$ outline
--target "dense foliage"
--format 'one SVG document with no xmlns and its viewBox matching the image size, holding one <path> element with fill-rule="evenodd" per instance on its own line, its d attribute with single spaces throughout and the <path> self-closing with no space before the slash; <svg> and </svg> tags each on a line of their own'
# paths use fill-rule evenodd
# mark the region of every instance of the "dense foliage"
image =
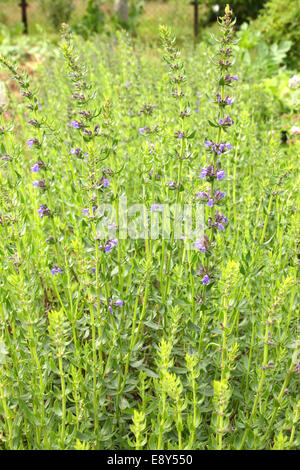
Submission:
<svg viewBox="0 0 300 470">
<path fill-rule="evenodd" d="M 261 11 L 256 22 L 253 24 L 253 28 L 259 29 L 263 34 L 266 40 L 270 43 L 278 42 L 283 40 L 292 42 L 293 46 L 290 51 L 289 56 L 289 65 L 297 68 L 300 60 L 300 9 L 298 0 L 291 0 L 287 3 L 283 0 L 269 0 Z"/>
<path fill-rule="evenodd" d="M 121 32 L 113 39 L 95 36 L 91 41 L 73 38 L 65 26 L 60 50 L 54 48 L 30 77 L 4 56 L 1 60 L 7 79 L 6 94 L 2 91 L 0 134 L 1 169 L 0 242 L 0 447 L 7 449 L 128 449 L 297 449 L 300 443 L 297 431 L 300 404 L 296 386 L 299 372 L 298 315 L 296 308 L 297 227 L 296 201 L 298 141 L 295 130 L 284 139 L 279 114 L 281 97 L 274 97 L 271 87 L 265 88 L 265 73 L 272 81 L 283 55 L 266 53 L 262 67 L 233 42 L 232 48 L 236 61 L 227 80 L 215 49 L 201 42 L 194 51 L 179 54 L 167 28 L 162 28 L 163 59 L 153 50 L 132 45 Z M 210 204 L 202 206 L 209 245 L 195 243 L 193 251 L 187 238 L 176 239 L 173 234 L 176 212 L 170 212 L 171 238 L 147 237 L 149 216 L 159 216 L 162 205 L 178 203 L 199 207 L 199 193 L 210 190 L 203 173 L 209 163 L 211 144 L 220 138 L 220 125 L 227 150 L 221 157 L 223 176 L 215 179 L 214 188 L 226 192 L 222 209 L 228 221 L 212 235 Z M 125 195 L 128 204 L 141 203 L 144 239 L 120 236 L 121 220 L 125 213 L 133 225 L 134 214 L 120 205 Z M 228 103 L 233 126 L 225 127 L 217 110 L 221 100 Z M 105 203 L 118 210 L 116 220 L 104 219 L 101 209 Z M 289 127 L 298 105 L 296 100 L 284 104 Z M 106 223 L 107 237 L 99 236 L 101 223 Z M 287 93 L 298 93 L 293 87 Z"/>
<path fill-rule="evenodd" d="M 266 2 L 268 0 L 232 0 L 231 5 L 237 17 L 238 24 L 242 24 L 243 22 L 248 21 L 253 18 L 256 18 L 258 14 Z M 210 21 L 215 20 L 217 15 L 222 11 L 226 4 L 226 1 L 221 1 L 217 2 L 214 0 L 210 0 L 203 3 L 199 1 L 199 5 L 204 6 L 205 8 L 209 7 L 209 15 L 208 20 Z"/>
</svg>

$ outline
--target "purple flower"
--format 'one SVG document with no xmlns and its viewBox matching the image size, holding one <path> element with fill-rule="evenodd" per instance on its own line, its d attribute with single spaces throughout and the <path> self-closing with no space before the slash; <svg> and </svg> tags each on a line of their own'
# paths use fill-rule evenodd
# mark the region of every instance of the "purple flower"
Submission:
<svg viewBox="0 0 300 470">
<path fill-rule="evenodd" d="M 90 208 L 85 208 L 81 210 L 83 211 L 82 212 L 87 216 L 91 215 L 90 214 Z M 96 205 L 92 207 L 93 217 L 95 213 L 95 212 L 98 207 L 97 205 Z"/>
<path fill-rule="evenodd" d="M 111 314 L 113 314 L 112 304 L 113 305 L 115 305 L 121 308 L 123 307 L 124 302 L 121 300 L 115 301 L 117 302 L 112 302 L 112 299 L 109 299 L 109 303 L 108 308 Z"/>
<path fill-rule="evenodd" d="M 37 120 L 33 120 L 31 119 L 27 121 L 29 125 L 31 125 L 35 127 L 39 127 L 40 125 L 40 124 Z"/>
<path fill-rule="evenodd" d="M 184 136 L 184 132 L 180 131 L 176 131 L 174 134 L 177 138 L 182 139 Z"/>
<path fill-rule="evenodd" d="M 54 275 L 59 274 L 57 273 L 61 273 L 63 272 L 61 268 L 55 265 L 51 270 L 51 274 Z"/>
<path fill-rule="evenodd" d="M 207 202 L 207 206 L 209 207 L 213 207 L 215 202 L 218 202 L 225 197 L 225 193 L 224 192 L 215 190 L 214 193 L 214 197 L 211 197 L 211 191 L 209 190 L 205 192 L 198 192 L 197 194 L 197 198 Z"/>
<path fill-rule="evenodd" d="M 218 102 L 220 106 L 232 105 L 234 100 L 229 97 L 229 95 L 225 95 L 227 96 L 223 99 L 219 93 L 216 94 L 217 102 Z"/>
<path fill-rule="evenodd" d="M 100 181 L 98 186 L 96 187 L 99 189 L 105 188 L 109 186 L 110 184 L 109 180 L 106 178 L 102 177 Z"/>
<path fill-rule="evenodd" d="M 222 170 L 218 170 L 216 173 L 217 179 L 219 181 L 223 179 L 225 174 L 226 173 Z"/>
<path fill-rule="evenodd" d="M 45 188 L 46 186 L 45 179 L 41 179 L 43 180 L 38 180 L 33 182 L 33 186 L 36 188 L 43 187 L 41 188 Z"/>
<path fill-rule="evenodd" d="M 219 201 L 225 197 L 225 192 L 221 191 L 219 191 L 215 190 L 214 192 L 214 196 L 216 201 Z"/>
<path fill-rule="evenodd" d="M 226 217 L 221 214 L 217 212 L 214 216 L 209 218 L 208 222 L 208 226 L 211 228 L 218 228 L 218 230 L 223 230 L 226 228 L 224 227 L 228 222 L 228 221 L 227 217 Z"/>
<path fill-rule="evenodd" d="M 219 60 L 219 65 L 222 67 L 227 68 L 231 66 L 232 64 L 231 62 L 227 60 L 225 61 L 222 59 Z"/>
<path fill-rule="evenodd" d="M 209 148 L 215 144 L 211 141 L 207 141 L 207 139 L 204 143 L 204 146 L 207 148 Z"/>
<path fill-rule="evenodd" d="M 196 240 L 194 243 L 194 247 L 199 250 L 203 253 L 205 253 L 209 248 L 209 241 L 207 236 L 205 235 L 204 234 L 203 239 Z"/>
<path fill-rule="evenodd" d="M 201 281 L 203 285 L 206 285 L 210 283 L 210 279 L 208 275 L 205 275 L 202 280 L 203 281 Z"/>
<path fill-rule="evenodd" d="M 87 157 L 82 159 L 84 160 L 82 161 L 87 162 L 87 159 L 89 155 L 88 153 L 83 153 L 82 149 L 78 148 L 71 148 L 71 154 L 75 155 L 76 157 L 80 157 L 84 156 Z"/>
<path fill-rule="evenodd" d="M 33 145 L 39 146 L 40 144 L 39 140 L 35 138 L 31 139 L 29 139 L 27 140 L 27 144 L 28 144 L 31 149 Z"/>
<path fill-rule="evenodd" d="M 204 200 L 209 198 L 209 192 L 198 192 L 197 195 L 197 199 L 204 199 Z"/>
<path fill-rule="evenodd" d="M 227 116 L 223 119 L 219 119 L 218 123 L 219 123 L 220 126 L 225 127 L 229 127 L 234 124 L 233 118 L 232 120 L 229 116 Z"/>
<path fill-rule="evenodd" d="M 36 162 L 31 168 L 31 171 L 35 173 L 36 172 L 40 171 L 40 170 L 45 168 L 45 166 L 43 162 L 41 161 Z"/>
<path fill-rule="evenodd" d="M 205 246 L 203 246 L 203 244 L 201 240 L 196 240 L 194 243 L 194 247 L 199 250 L 203 253 L 205 253 L 206 249 L 205 251 Z"/>
<path fill-rule="evenodd" d="M 201 177 L 204 181 L 206 177 L 209 173 L 209 171 L 213 176 L 213 168 L 211 165 L 210 167 L 204 168 L 202 168 L 200 175 L 199 173 L 200 179 Z M 212 171 L 210 172 L 210 168 L 212 168 Z"/>
<path fill-rule="evenodd" d="M 144 127 L 139 129 L 139 132 L 141 136 L 144 132 L 149 132 L 150 130 L 151 129 L 147 126 Z"/>
<path fill-rule="evenodd" d="M 224 143 L 222 142 L 218 144 L 210 141 L 205 141 L 204 146 L 209 149 L 213 152 L 218 155 L 220 155 L 226 151 L 226 150 L 230 150 L 232 149 L 232 145 L 229 143 Z"/>
<path fill-rule="evenodd" d="M 72 154 L 78 157 L 79 156 L 81 155 L 82 151 L 80 148 L 71 148 L 71 154 Z"/>
<path fill-rule="evenodd" d="M 116 239 L 112 240 L 108 240 L 105 245 L 104 250 L 105 248 L 105 252 L 111 252 L 113 247 L 118 245 L 118 240 Z"/>
<path fill-rule="evenodd" d="M 81 126 L 79 122 L 80 121 L 74 120 L 70 122 L 70 125 L 75 129 L 80 129 Z"/>
<path fill-rule="evenodd" d="M 150 210 L 153 212 L 163 211 L 161 210 L 163 210 L 163 206 L 160 204 L 155 203 L 155 204 L 152 205 Z"/>
<path fill-rule="evenodd" d="M 224 78 L 226 83 L 229 84 L 233 81 L 238 81 L 238 77 L 236 76 L 231 76 L 229 75 L 231 74 L 227 73 Z"/>
<path fill-rule="evenodd" d="M 221 180 L 224 178 L 225 172 L 221 169 L 215 171 L 213 165 L 209 165 L 208 167 L 202 169 L 199 175 L 200 178 L 204 179 L 213 180 L 211 179 L 217 178 L 217 180 Z M 216 165 L 217 168 L 219 164 L 219 160 Z"/>
<path fill-rule="evenodd" d="M 39 215 L 42 219 L 44 216 L 49 216 L 51 213 L 50 209 L 46 206 L 42 204 L 43 205 L 40 205 L 38 210 L 37 210 L 39 214 Z"/>
</svg>

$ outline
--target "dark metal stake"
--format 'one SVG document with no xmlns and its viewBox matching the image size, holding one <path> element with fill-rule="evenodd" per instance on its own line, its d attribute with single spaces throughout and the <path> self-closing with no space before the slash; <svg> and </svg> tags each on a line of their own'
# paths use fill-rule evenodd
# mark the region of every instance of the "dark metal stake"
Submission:
<svg viewBox="0 0 300 470">
<path fill-rule="evenodd" d="M 26 34 L 28 34 L 28 26 L 27 17 L 27 13 L 26 9 L 28 5 L 26 1 L 27 0 L 21 0 L 21 3 L 18 5 L 21 7 L 22 11 L 22 21 L 24 25 L 24 29 L 23 33 Z"/>
<path fill-rule="evenodd" d="M 198 0 L 193 0 L 190 4 L 194 6 L 194 37 L 197 38 L 198 34 L 198 5 Z"/>
</svg>

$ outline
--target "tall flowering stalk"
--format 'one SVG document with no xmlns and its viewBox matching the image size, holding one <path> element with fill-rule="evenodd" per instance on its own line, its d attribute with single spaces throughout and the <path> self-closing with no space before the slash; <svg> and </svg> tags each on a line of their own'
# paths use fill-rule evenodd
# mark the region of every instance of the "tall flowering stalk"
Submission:
<svg viewBox="0 0 300 470">
<path fill-rule="evenodd" d="M 51 165 L 45 161 L 46 157 L 46 152 L 45 148 L 46 144 L 45 139 L 46 132 L 50 129 L 46 118 L 40 110 L 38 97 L 32 88 L 30 83 L 28 74 L 25 72 L 19 72 L 17 66 L 4 57 L 0 56 L 0 64 L 4 66 L 12 75 L 12 79 L 17 82 L 23 97 L 26 103 L 25 107 L 30 118 L 26 120 L 32 131 L 32 137 L 27 140 L 27 144 L 30 150 L 37 155 L 36 161 L 31 167 L 31 173 L 34 175 L 39 174 L 41 178 L 32 182 L 33 186 L 39 193 L 39 201 L 44 200 L 45 203 L 39 204 L 37 212 L 40 219 L 49 218 L 54 235 L 57 231 L 54 220 L 54 213 L 56 213 L 55 203 L 52 199 L 51 187 L 52 183 L 51 179 L 47 180 L 45 175 L 46 171 L 51 175 L 54 181 Z M 46 243 L 51 239 L 54 243 L 55 253 L 57 262 L 59 262 L 60 254 L 57 238 L 52 236 L 46 239 Z"/>
<path fill-rule="evenodd" d="M 91 94 L 91 85 L 87 83 L 85 67 L 80 64 L 79 57 L 74 49 L 71 33 L 67 24 L 62 24 L 62 50 L 64 57 L 69 79 L 72 85 L 72 99 L 74 103 L 72 114 L 73 117 L 69 124 L 69 128 L 75 132 L 72 141 L 76 139 L 76 134 L 80 134 L 77 137 L 81 142 L 80 147 L 75 146 L 68 150 L 69 163 L 75 187 L 79 186 L 77 181 L 78 177 L 75 172 L 75 166 L 70 155 L 74 158 L 79 158 L 88 166 L 89 182 L 84 186 L 89 196 L 88 207 L 82 209 L 82 214 L 87 217 L 91 224 L 91 229 L 94 241 L 96 262 L 95 267 L 92 271 L 95 276 L 96 296 L 94 297 L 89 277 L 86 272 L 86 283 L 89 287 L 87 292 L 92 336 L 92 349 L 93 391 L 92 396 L 94 420 L 94 431 L 98 441 L 98 434 L 99 424 L 98 420 L 99 400 L 99 391 L 97 385 L 97 376 L 103 367 L 101 345 L 98 356 L 96 343 L 97 329 L 98 324 L 98 337 L 102 337 L 101 326 L 103 322 L 101 311 L 101 302 L 100 297 L 101 293 L 99 276 L 100 266 L 100 251 L 99 242 L 96 229 L 96 211 L 100 204 L 100 195 L 98 189 L 102 190 L 102 188 L 109 185 L 109 181 L 103 177 L 99 182 L 97 167 L 97 159 L 94 141 L 99 131 L 99 125 L 94 126 L 93 120 L 100 114 L 90 110 L 88 105 L 93 97 Z M 79 190 L 80 201 L 82 204 L 82 196 Z M 93 308 L 96 307 L 96 316 Z M 72 119 L 75 117 L 79 119 Z"/>
<path fill-rule="evenodd" d="M 229 70 L 233 64 L 231 57 L 232 53 L 231 44 L 233 44 L 233 27 L 236 20 L 231 18 L 233 14 L 228 4 L 225 9 L 225 15 L 219 18 L 218 22 L 223 33 L 223 35 L 219 43 L 216 59 L 216 64 L 219 72 L 218 85 L 218 89 L 212 102 L 218 106 L 218 113 L 217 117 L 214 121 L 208 120 L 210 126 L 216 129 L 216 140 L 205 140 L 204 145 L 210 159 L 208 166 L 202 169 L 200 173 L 200 178 L 207 181 L 210 185 L 208 189 L 197 194 L 198 199 L 210 209 L 210 214 L 207 221 L 207 225 L 210 232 L 210 236 L 204 235 L 203 240 L 196 242 L 195 247 L 199 249 L 204 253 L 213 248 L 216 232 L 225 230 L 228 220 L 226 216 L 218 209 L 224 203 L 225 193 L 216 187 L 219 181 L 222 181 L 225 175 L 223 168 L 223 162 L 225 155 L 233 148 L 225 136 L 234 122 L 228 111 L 232 107 L 234 100 L 227 90 L 231 88 L 233 82 L 238 80 L 237 76 L 231 75 Z M 208 285 L 212 280 L 212 276 L 213 267 L 201 266 L 202 285 Z"/>
<path fill-rule="evenodd" d="M 164 50 L 163 59 L 169 68 L 169 83 L 171 95 L 177 104 L 176 108 L 178 119 L 178 128 L 174 133 L 175 147 L 174 157 L 178 160 L 176 180 L 169 183 L 169 188 L 176 192 L 175 200 L 174 225 L 175 226 L 178 218 L 177 206 L 182 202 L 183 178 L 184 160 L 188 159 L 190 156 L 187 140 L 193 137 L 193 133 L 188 132 L 186 120 L 190 115 L 190 110 L 185 102 L 185 88 L 186 80 L 184 64 L 182 60 L 180 51 L 175 46 L 175 38 L 172 38 L 171 33 L 166 26 L 162 26 L 160 32 L 163 50 Z M 164 304 L 169 294 L 170 286 L 170 271 L 172 255 L 174 247 L 175 227 L 171 235 L 170 245 L 171 249 L 168 254 L 166 266 L 167 281 L 164 283 L 163 279 L 165 262 L 165 242 L 163 239 L 162 248 L 161 269 L 160 273 L 161 281 L 161 285 L 165 285 L 165 289 L 162 293 L 162 297 Z"/>
</svg>

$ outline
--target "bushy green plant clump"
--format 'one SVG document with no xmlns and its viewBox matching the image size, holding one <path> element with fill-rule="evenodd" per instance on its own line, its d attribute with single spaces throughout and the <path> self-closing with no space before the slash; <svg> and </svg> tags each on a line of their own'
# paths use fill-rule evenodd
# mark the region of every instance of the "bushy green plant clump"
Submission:
<svg viewBox="0 0 300 470">
<path fill-rule="evenodd" d="M 103 29 L 105 20 L 105 16 L 102 10 L 100 10 L 100 4 L 99 0 L 88 0 L 85 12 L 79 23 L 75 24 L 73 28 L 76 33 L 81 35 L 85 38 L 95 33 L 99 33 L 103 32 Z"/>
<path fill-rule="evenodd" d="M 41 0 L 41 5 L 44 11 L 48 16 L 50 21 L 54 28 L 58 28 L 62 22 L 68 22 L 74 9 L 74 5 L 73 0 Z"/>
<path fill-rule="evenodd" d="M 291 0 L 287 3 L 283 0 L 269 0 L 261 11 L 257 19 L 253 25 L 253 30 L 257 29 L 261 31 L 266 41 L 270 43 L 277 43 L 281 41 L 291 41 L 292 45 L 288 57 L 288 64 L 296 69 L 298 68 L 300 57 L 300 10 L 298 0 Z"/>
<path fill-rule="evenodd" d="M 150 49 L 133 46 L 127 36 L 119 32 L 115 38 L 95 37 L 90 41 L 72 37 L 65 24 L 59 53 L 55 48 L 30 78 L 5 56 L 0 59 L 4 70 L 14 81 L 1 88 L 0 169 L 0 449 L 299 449 L 299 347 L 298 338 L 299 314 L 296 308 L 297 227 L 299 220 L 296 212 L 298 136 L 295 132 L 282 144 L 278 102 L 264 85 L 263 71 L 245 60 L 234 39 L 231 53 L 218 36 L 215 48 L 201 43 L 192 54 L 179 52 L 169 30 L 162 28 L 162 58 Z M 211 173 L 208 140 L 220 145 L 218 135 L 227 150 L 221 156 L 213 188 L 227 193 L 222 200 L 223 227 L 214 225 L 214 236 L 209 218 L 217 216 L 209 203 L 200 206 L 199 193 L 211 191 Z M 191 242 L 186 233 L 174 234 L 179 221 L 187 218 L 189 209 L 203 218 L 210 246 Z M 163 237 L 153 231 L 151 221 L 160 219 L 169 206 Z M 228 77 L 217 72 L 232 54 L 237 57 Z M 217 107 L 226 100 L 234 125 L 227 134 L 228 119 Z M 296 92 L 297 78 L 293 77 L 290 92 Z M 124 216 L 131 231 L 124 237 Z M 180 215 L 178 207 L 185 204 L 188 212 Z"/>
</svg>

